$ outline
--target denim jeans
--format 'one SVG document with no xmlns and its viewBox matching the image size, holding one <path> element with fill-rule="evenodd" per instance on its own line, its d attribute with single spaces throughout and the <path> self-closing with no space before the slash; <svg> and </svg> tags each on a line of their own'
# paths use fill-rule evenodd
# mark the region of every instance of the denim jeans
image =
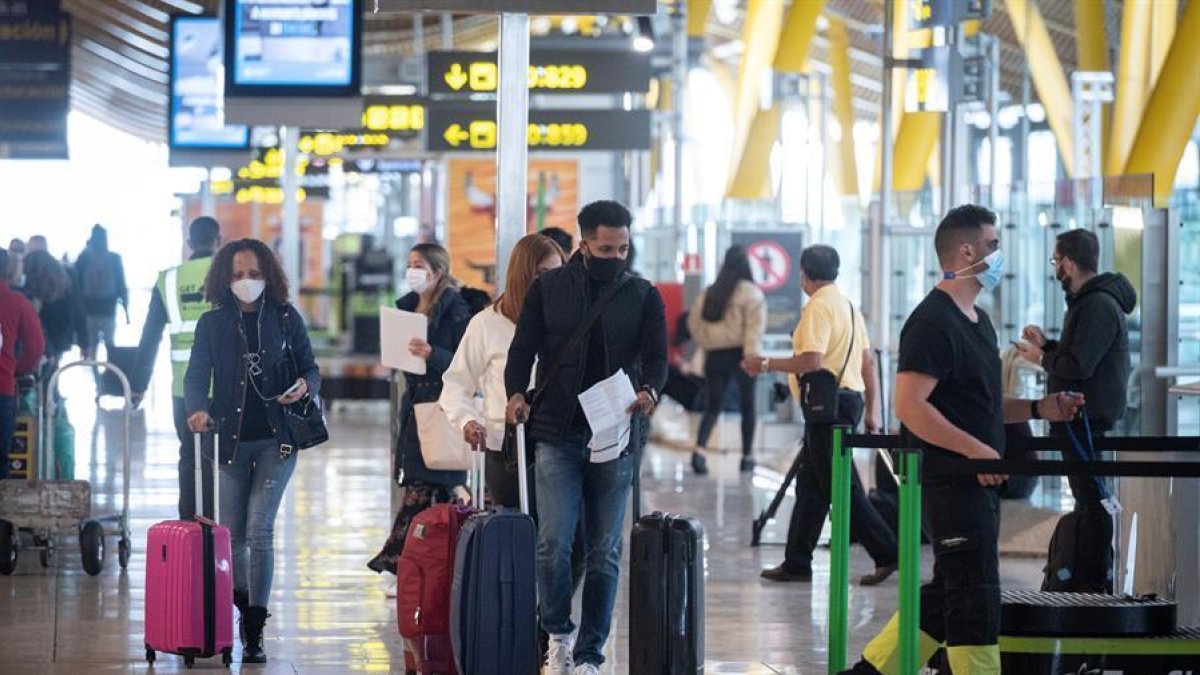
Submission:
<svg viewBox="0 0 1200 675">
<path fill-rule="evenodd" d="M 221 466 L 220 522 L 231 530 L 234 588 L 248 590 L 251 606 L 266 607 L 269 601 L 274 568 L 273 555 L 274 522 L 287 486 L 298 460 L 295 452 L 285 460 L 281 458 L 278 441 L 272 439 L 241 442 L 232 463 Z"/>
<path fill-rule="evenodd" d="M 13 396 L 0 395 L 0 479 L 8 478 L 9 472 L 9 454 L 14 434 L 17 408 L 17 398 Z"/>
<path fill-rule="evenodd" d="M 552 635 L 571 634 L 575 628 L 571 618 L 572 600 L 571 553 L 575 530 L 582 511 L 585 522 L 587 553 L 586 572 L 583 587 L 583 606 L 579 633 L 574 652 L 575 663 L 601 665 L 604 661 L 602 651 L 609 634 L 619 579 L 624 519 L 635 463 L 633 453 L 604 464 L 590 464 L 589 451 L 581 438 L 572 442 L 536 444 L 536 480 L 539 503 L 538 585 L 543 630 Z"/>
</svg>

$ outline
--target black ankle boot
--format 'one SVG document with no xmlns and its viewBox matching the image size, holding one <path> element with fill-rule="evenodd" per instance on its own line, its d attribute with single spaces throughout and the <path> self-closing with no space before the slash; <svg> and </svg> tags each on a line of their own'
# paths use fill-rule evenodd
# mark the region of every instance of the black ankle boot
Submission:
<svg viewBox="0 0 1200 675">
<path fill-rule="evenodd" d="M 269 615 L 265 607 L 249 607 L 244 619 L 243 654 L 242 663 L 267 663 L 267 658 L 263 643 L 263 634 L 266 620 Z"/>
<path fill-rule="evenodd" d="M 244 626 L 249 608 L 249 597 L 248 590 L 242 589 L 235 589 L 233 595 L 233 603 L 238 611 L 238 625 L 239 639 L 244 642 L 245 638 Z"/>
<path fill-rule="evenodd" d="M 698 452 L 692 452 L 691 465 L 695 474 L 700 475 L 704 475 L 708 474 L 708 468 L 706 459 L 704 455 Z"/>
</svg>

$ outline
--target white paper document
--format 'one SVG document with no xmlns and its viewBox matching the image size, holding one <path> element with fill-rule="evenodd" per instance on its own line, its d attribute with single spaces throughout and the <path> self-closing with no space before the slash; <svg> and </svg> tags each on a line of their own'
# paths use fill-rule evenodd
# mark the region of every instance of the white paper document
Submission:
<svg viewBox="0 0 1200 675">
<path fill-rule="evenodd" d="M 380 307 L 381 362 L 384 366 L 419 375 L 426 374 L 426 361 L 410 353 L 409 344 L 415 338 L 427 341 L 428 318 L 423 314 L 404 311 L 389 307 Z"/>
<path fill-rule="evenodd" d="M 631 428 L 631 414 L 627 411 L 637 401 L 637 395 L 628 376 L 623 370 L 619 370 L 616 374 L 596 384 L 578 397 L 592 433 L 592 439 L 589 445 L 592 463 L 604 463 L 618 458 L 629 444 Z"/>
</svg>

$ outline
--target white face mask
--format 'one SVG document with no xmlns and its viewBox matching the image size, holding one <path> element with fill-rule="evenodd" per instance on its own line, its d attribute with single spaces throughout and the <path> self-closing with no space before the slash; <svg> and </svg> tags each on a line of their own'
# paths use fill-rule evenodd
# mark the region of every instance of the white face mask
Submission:
<svg viewBox="0 0 1200 675">
<path fill-rule="evenodd" d="M 431 275 L 427 270 L 416 268 L 411 268 L 407 270 L 405 278 L 408 285 L 412 291 L 418 294 L 422 294 L 430 287 L 431 281 Z"/>
<path fill-rule="evenodd" d="M 250 279 L 243 279 L 231 283 L 231 289 L 235 296 L 242 302 L 246 304 L 252 304 L 258 300 L 265 290 L 265 282 L 262 280 Z"/>
</svg>

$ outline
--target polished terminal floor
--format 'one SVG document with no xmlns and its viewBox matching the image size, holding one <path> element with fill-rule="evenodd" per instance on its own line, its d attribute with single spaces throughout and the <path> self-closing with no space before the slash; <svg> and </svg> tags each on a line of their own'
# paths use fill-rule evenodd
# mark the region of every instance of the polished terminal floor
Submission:
<svg viewBox="0 0 1200 675">
<path fill-rule="evenodd" d="M 339 407 L 330 414 L 331 443 L 303 454 L 277 521 L 275 586 L 267 632 L 268 666 L 246 666 L 245 672 L 323 674 L 358 672 L 403 672 L 403 657 L 397 633 L 394 602 L 385 597 L 385 580 L 364 567 L 384 539 L 391 520 L 386 406 L 363 402 Z M 171 424 L 169 392 L 157 388 L 133 421 L 131 481 L 135 555 L 126 573 L 119 571 L 112 539 L 104 572 L 93 578 L 81 570 L 74 535 L 62 536 L 64 547 L 51 569 L 41 568 L 36 552 L 26 551 L 14 576 L 0 577 L 0 673 L 43 674 L 177 672 L 185 670 L 180 658 L 164 654 L 151 670 L 143 659 L 144 533 L 153 522 L 174 517 L 177 443 Z M 758 580 L 759 569 L 777 564 L 783 549 L 776 547 L 749 548 L 749 523 L 769 498 L 781 475 L 763 467 L 753 476 L 738 474 L 736 453 L 713 458 L 710 477 L 693 476 L 686 453 L 655 446 L 646 458 L 642 480 L 645 508 L 699 516 L 707 530 L 706 625 L 706 673 L 824 673 L 826 665 L 828 554 L 818 551 L 814 584 L 775 585 Z M 64 379 L 77 439 L 76 476 L 93 481 L 95 513 L 119 507 L 121 412 L 94 408 L 88 373 L 78 370 Z M 851 656 L 855 656 L 897 606 L 895 577 L 879 588 L 850 588 Z M 606 673 L 626 673 L 628 594 L 622 587 Z M 1035 585 L 1040 560 L 1004 559 L 1001 572 L 1006 589 Z M 870 570 L 870 559 L 856 546 L 852 552 L 852 579 Z M 778 451 L 763 456 L 764 464 L 786 467 L 791 444 L 779 443 Z M 220 670 L 218 659 L 198 662 L 197 670 Z M 786 530 L 786 520 L 767 534 L 778 540 Z M 103 403 L 109 409 L 119 404 L 114 398 Z"/>
</svg>

